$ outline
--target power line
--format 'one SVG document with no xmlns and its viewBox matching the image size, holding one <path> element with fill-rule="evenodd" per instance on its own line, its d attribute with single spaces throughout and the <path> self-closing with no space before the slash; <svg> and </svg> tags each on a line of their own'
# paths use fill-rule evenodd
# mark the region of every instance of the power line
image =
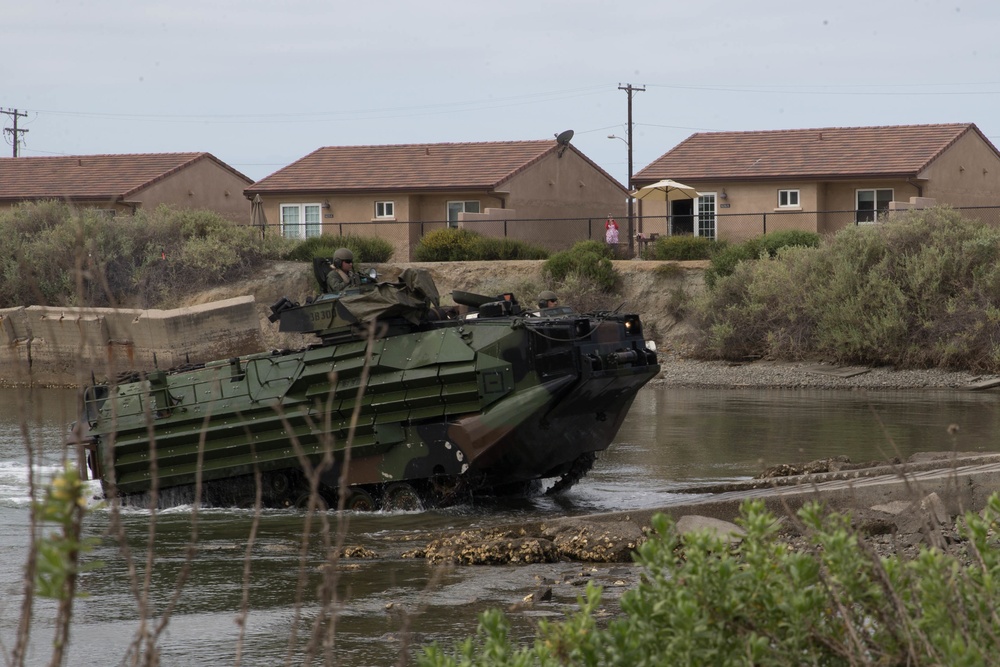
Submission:
<svg viewBox="0 0 1000 667">
<path fill-rule="evenodd" d="M 1000 90 L 919 90 L 919 88 L 952 86 L 977 86 L 982 85 L 997 86 L 991 82 L 980 84 L 897 84 L 893 86 L 884 86 L 849 84 L 841 85 L 791 85 L 787 86 L 777 85 L 718 85 L 646 84 L 653 88 L 696 91 L 733 93 L 831 96 L 902 97 L 925 96 L 959 96 L 982 95 L 986 96 L 1000 94 Z M 891 88 L 912 88 L 915 90 L 891 90 Z"/>
<path fill-rule="evenodd" d="M 211 124 L 215 123 L 234 124 L 253 124 L 270 123 L 278 119 L 288 123 L 301 123 L 367 120 L 462 113 L 558 101 L 600 94 L 605 88 L 601 85 L 578 88 L 473 100 L 457 100 L 431 104 L 316 111 L 290 113 L 286 111 L 248 114 L 143 114 L 53 110 L 48 109 L 36 110 L 38 114 L 117 120 L 158 122 Z"/>
<path fill-rule="evenodd" d="M 4 133 L 11 135 L 12 139 L 13 153 L 13 157 L 18 157 L 18 148 L 21 139 L 21 135 L 28 132 L 28 129 L 18 129 L 18 117 L 27 117 L 27 112 L 21 113 L 16 109 L 0 109 L 0 113 L 13 117 L 13 128 L 4 128 Z"/>
</svg>

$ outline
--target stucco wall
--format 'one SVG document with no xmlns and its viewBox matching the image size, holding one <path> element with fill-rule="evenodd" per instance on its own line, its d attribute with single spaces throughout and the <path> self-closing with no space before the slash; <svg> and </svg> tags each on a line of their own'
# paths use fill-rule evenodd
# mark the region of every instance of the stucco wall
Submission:
<svg viewBox="0 0 1000 667">
<path fill-rule="evenodd" d="M 241 178 L 211 159 L 203 158 L 130 196 L 129 200 L 140 201 L 144 209 L 151 210 L 164 203 L 174 208 L 193 210 L 211 210 L 239 224 L 249 224 L 251 202 L 245 198 L 242 191 L 252 183 Z"/>
<path fill-rule="evenodd" d="M 905 201 L 919 193 L 916 185 L 902 180 L 861 180 L 827 181 L 786 179 L 778 181 L 740 182 L 693 182 L 687 183 L 702 193 L 716 192 L 718 239 L 733 242 L 740 242 L 761 234 L 766 224 L 766 232 L 795 229 L 816 232 L 821 234 L 832 233 L 853 224 L 857 189 L 892 189 L 896 200 Z M 666 205 L 663 201 L 643 200 L 640 209 L 642 217 L 657 216 L 644 220 L 644 232 L 666 233 Z M 799 207 L 782 208 L 778 206 L 778 190 L 798 190 L 800 199 Z M 998 196 L 991 199 L 994 205 L 1000 200 Z M 725 199 L 720 198 L 724 189 L 727 195 Z"/>
<path fill-rule="evenodd" d="M 166 369 L 190 363 L 201 363 L 262 351 L 264 346 L 254 297 L 245 296 L 205 305 L 167 310 L 142 310 L 134 309 L 31 307 L 0 310 L 0 381 L 15 385 L 77 385 L 94 377 L 99 380 L 115 377 L 121 371 Z"/>
<path fill-rule="evenodd" d="M 937 199 L 938 203 L 964 207 L 975 206 L 996 206 L 1000 201 L 1000 157 L 973 132 L 968 132 L 949 148 L 922 173 L 920 177 L 928 179 L 921 196 Z M 915 191 L 909 196 L 917 196 Z"/>
</svg>

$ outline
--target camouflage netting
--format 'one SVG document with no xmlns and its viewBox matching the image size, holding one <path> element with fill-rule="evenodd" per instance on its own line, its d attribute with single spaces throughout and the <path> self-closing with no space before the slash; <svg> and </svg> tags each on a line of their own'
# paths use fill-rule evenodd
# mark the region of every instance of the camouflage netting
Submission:
<svg viewBox="0 0 1000 667">
<path fill-rule="evenodd" d="M 400 275 L 398 282 L 377 284 L 373 289 L 341 296 L 336 309 L 337 318 L 343 320 L 343 325 L 392 317 L 402 317 L 417 324 L 430 307 L 439 305 L 440 300 L 438 292 L 430 272 L 425 269 L 406 268 Z M 334 322 L 333 327 L 340 325 Z"/>
</svg>

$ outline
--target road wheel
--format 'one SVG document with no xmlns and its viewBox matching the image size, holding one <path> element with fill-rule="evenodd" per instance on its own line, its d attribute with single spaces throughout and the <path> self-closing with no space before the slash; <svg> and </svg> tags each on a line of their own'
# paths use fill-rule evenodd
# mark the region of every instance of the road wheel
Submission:
<svg viewBox="0 0 1000 667">
<path fill-rule="evenodd" d="M 376 502 L 372 495 L 367 491 L 360 488 L 348 490 L 346 499 L 344 505 L 344 509 L 354 511 L 374 511 L 376 508 Z"/>
<path fill-rule="evenodd" d="M 304 492 L 297 497 L 295 504 L 296 509 L 307 510 L 310 508 L 310 499 L 312 494 L 308 492 Z M 328 511 L 328 505 L 325 499 L 321 495 L 317 494 L 316 500 L 314 506 L 316 511 L 323 512 Z"/>
<path fill-rule="evenodd" d="M 419 511 L 423 509 L 423 503 L 419 494 L 413 486 L 404 482 L 387 485 L 383 495 L 383 507 L 385 511 Z"/>
</svg>

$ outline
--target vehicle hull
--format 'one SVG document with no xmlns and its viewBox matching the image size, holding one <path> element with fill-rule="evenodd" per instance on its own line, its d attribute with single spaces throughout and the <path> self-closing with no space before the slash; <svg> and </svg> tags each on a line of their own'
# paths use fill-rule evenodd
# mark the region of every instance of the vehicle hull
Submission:
<svg viewBox="0 0 1000 667">
<path fill-rule="evenodd" d="M 492 492 L 531 481 L 568 475 L 580 461 L 610 446 L 640 388 L 660 371 L 655 354 L 647 348 L 637 315 L 556 313 L 528 316 L 520 314 L 472 319 L 445 318 L 399 324 L 387 335 L 326 336 L 321 343 L 301 350 L 260 353 L 173 371 L 155 371 L 122 383 L 87 386 L 81 422 L 86 424 L 91 475 L 101 480 L 106 493 L 146 504 L 168 505 L 197 500 L 211 504 L 249 504 L 260 485 L 263 504 L 283 506 L 298 502 L 314 488 L 331 504 L 345 489 L 362 488 L 376 497 L 388 484 L 408 483 L 425 495 L 427 503 L 448 502 L 457 494 Z M 295 321 L 316 320 L 299 306 L 289 309 Z"/>
</svg>

